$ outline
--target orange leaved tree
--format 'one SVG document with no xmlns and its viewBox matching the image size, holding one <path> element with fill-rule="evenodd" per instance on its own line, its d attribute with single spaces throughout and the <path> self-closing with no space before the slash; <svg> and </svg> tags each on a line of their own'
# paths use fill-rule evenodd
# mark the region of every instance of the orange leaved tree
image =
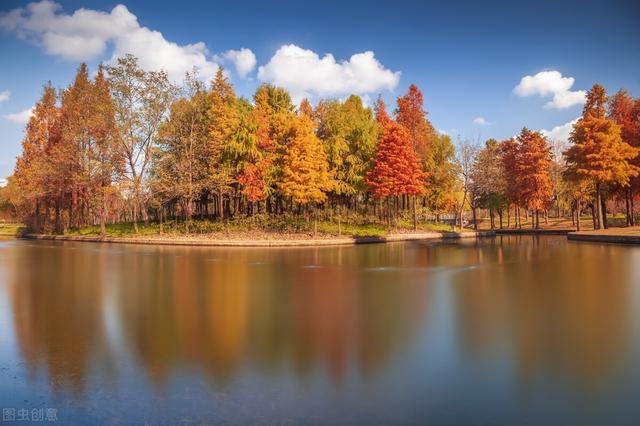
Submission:
<svg viewBox="0 0 640 426">
<path fill-rule="evenodd" d="M 576 123 L 570 137 L 571 147 L 565 152 L 568 168 L 575 174 L 592 180 L 595 185 L 595 206 L 594 210 L 596 214 L 595 228 L 599 229 L 607 226 L 604 219 L 602 191 L 603 184 L 616 184 L 624 187 L 629 185 L 631 178 L 638 175 L 639 169 L 632 162 L 638 155 L 639 150 L 633 147 L 622 139 L 620 127 L 613 120 L 606 118 L 605 109 L 607 98 L 604 88 L 596 83 L 587 95 L 587 101 L 583 110 L 583 115 Z"/>
<path fill-rule="evenodd" d="M 310 204 L 322 203 L 327 199 L 326 192 L 332 188 L 332 181 L 329 171 L 329 166 L 322 142 L 314 133 L 313 124 L 310 117 L 302 110 L 296 124 L 295 135 L 289 144 L 283 159 L 282 174 L 279 184 L 279 188 L 284 196 L 291 197 L 294 202 L 304 207 L 306 213 Z M 314 215 L 314 233 L 317 232 L 317 222 Z"/>
<path fill-rule="evenodd" d="M 539 212 L 542 210 L 547 210 L 551 202 L 553 191 L 553 186 L 550 173 L 552 161 L 551 151 L 546 138 L 539 132 L 531 131 L 524 128 L 517 137 L 519 156 L 517 163 L 516 176 L 520 193 L 521 200 L 527 208 L 535 212 L 535 223 L 532 222 L 534 227 L 539 228 Z"/>
</svg>

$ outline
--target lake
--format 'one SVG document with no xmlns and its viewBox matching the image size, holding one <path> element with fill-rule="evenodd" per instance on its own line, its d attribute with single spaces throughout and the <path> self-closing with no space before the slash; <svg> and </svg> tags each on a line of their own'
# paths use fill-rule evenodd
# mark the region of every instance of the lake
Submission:
<svg viewBox="0 0 640 426">
<path fill-rule="evenodd" d="M 40 407 L 62 424 L 212 424 L 548 424 L 640 425 L 640 247 L 569 242 L 563 237 L 506 236 L 458 243 L 413 242 L 318 248 L 205 248 L 10 240 L 0 242 L 0 405 L 5 415 L 34 415 Z"/>
</svg>

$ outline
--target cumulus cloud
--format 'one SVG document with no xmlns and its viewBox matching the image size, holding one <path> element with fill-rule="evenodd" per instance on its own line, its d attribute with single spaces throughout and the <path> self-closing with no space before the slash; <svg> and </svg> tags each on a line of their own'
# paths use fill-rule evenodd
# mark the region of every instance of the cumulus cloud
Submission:
<svg viewBox="0 0 640 426">
<path fill-rule="evenodd" d="M 475 117 L 477 118 L 473 119 L 473 123 L 477 125 L 486 126 L 491 125 L 491 123 L 487 121 L 484 117 Z"/>
<path fill-rule="evenodd" d="M 106 54 L 108 50 L 112 50 L 112 60 L 116 57 L 129 53 L 137 56 L 142 67 L 149 70 L 165 69 L 173 81 L 181 80 L 184 76 L 185 72 L 197 67 L 203 77 L 209 78 L 216 73 L 218 66 L 210 56 L 205 44 L 201 42 L 183 45 L 169 41 L 159 32 L 140 25 L 136 16 L 123 5 L 116 5 L 110 12 L 81 8 L 76 10 L 71 14 L 66 14 L 60 5 L 50 0 L 42 0 L 0 15 L 0 28 L 32 42 L 42 47 L 46 53 L 72 61 L 88 61 Z M 246 70 L 248 53 L 244 52 L 241 69 Z"/>
<path fill-rule="evenodd" d="M 325 54 L 322 58 L 315 52 L 292 44 L 281 46 L 275 53 L 266 65 L 258 67 L 258 79 L 286 89 L 291 93 L 294 102 L 299 102 L 303 97 L 320 96 L 338 96 L 352 93 L 360 95 L 385 90 L 391 90 L 397 86 L 400 76 L 400 72 L 394 72 L 385 68 L 375 57 L 374 52 L 369 51 L 352 55 L 350 59 L 338 62 L 332 54 Z"/>
<path fill-rule="evenodd" d="M 229 50 L 222 55 L 222 59 L 226 60 L 230 62 L 234 65 L 236 72 L 240 78 L 246 78 L 249 73 L 255 69 L 257 62 L 255 54 L 251 50 L 247 48 L 242 48 L 239 50 Z"/>
<path fill-rule="evenodd" d="M 2 117 L 17 124 L 26 124 L 29 120 L 33 113 L 33 107 L 17 113 L 7 114 Z"/>
<path fill-rule="evenodd" d="M 5 91 L 0 92 L 0 103 L 3 102 L 4 102 L 10 99 L 11 93 L 9 90 L 5 90 Z"/>
<path fill-rule="evenodd" d="M 582 90 L 574 91 L 570 90 L 576 80 L 572 77 L 563 77 L 559 71 L 552 70 L 540 72 L 532 76 L 528 75 L 522 78 L 519 84 L 513 90 L 516 95 L 523 97 L 536 95 L 543 96 L 548 96 L 552 95 L 552 100 L 545 104 L 545 108 L 564 109 L 576 105 L 584 104 L 586 97 L 586 91 Z"/>
<path fill-rule="evenodd" d="M 579 117 L 571 121 L 561 125 L 553 127 L 551 130 L 547 130 L 543 129 L 541 131 L 542 134 L 552 141 L 567 143 L 572 130 L 573 130 L 573 126 L 579 119 Z"/>
</svg>

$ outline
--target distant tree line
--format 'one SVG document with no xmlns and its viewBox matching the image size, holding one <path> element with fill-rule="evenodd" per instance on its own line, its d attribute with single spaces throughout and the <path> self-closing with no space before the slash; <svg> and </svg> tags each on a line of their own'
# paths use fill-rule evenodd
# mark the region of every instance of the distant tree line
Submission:
<svg viewBox="0 0 640 426">
<path fill-rule="evenodd" d="M 603 87 L 596 83 L 588 93 L 582 116 L 574 125 L 569 139 L 570 145 L 564 150 L 554 154 L 547 138 L 540 133 L 524 128 L 518 136 L 501 142 L 492 139 L 488 140 L 483 148 L 467 155 L 473 158 L 468 163 L 468 178 L 465 182 L 465 197 L 474 216 L 477 209 L 488 210 L 492 229 L 496 226 L 496 214 L 499 219 L 499 226 L 503 227 L 503 217 L 506 211 L 506 225 L 510 226 L 510 211 L 514 212 L 514 226 L 522 227 L 522 212 L 526 215 L 533 214 L 532 226 L 539 227 L 539 214 L 543 213 L 547 221 L 549 209 L 556 206 L 558 218 L 564 216 L 563 212 L 570 212 L 575 226 L 580 229 L 580 219 L 584 208 L 590 208 L 594 229 L 607 228 L 607 199 L 624 199 L 626 210 L 626 225 L 635 226 L 634 211 L 634 197 L 640 188 L 640 98 L 633 99 L 624 89 L 608 99 Z M 459 155 L 475 149 L 467 144 L 461 145 Z"/>
<path fill-rule="evenodd" d="M 181 220 L 188 232 L 194 218 L 218 220 L 261 215 L 300 215 L 306 218 L 319 211 L 339 220 L 344 212 L 392 225 L 399 215 L 412 216 L 414 228 L 427 211 L 437 222 L 444 213 L 453 216 L 460 227 L 465 209 L 471 210 L 474 219 L 479 208 L 489 213 L 491 226 L 511 225 L 512 210 L 515 226 L 521 226 L 521 215 L 535 215 L 534 227 L 553 205 L 571 211 L 576 219 L 587 204 L 592 208 L 596 226 L 606 226 L 606 197 L 625 197 L 629 224 L 633 224 L 633 196 L 639 185 L 640 101 L 621 91 L 608 100 L 601 86 L 595 84 L 571 136 L 571 145 L 563 157 L 553 156 L 546 136 L 525 128 L 517 137 L 500 142 L 491 139 L 481 148 L 468 141 L 459 141 L 457 151 L 449 136 L 436 132 L 426 115 L 422 92 L 412 84 L 389 115 L 381 98 L 371 110 L 356 94 L 342 100 L 320 100 L 315 108 L 305 99 L 296 108 L 286 90 L 270 85 L 259 86 L 251 100 L 237 96 L 221 68 L 210 83 L 203 83 L 196 71 L 187 74 L 182 85 L 172 84 L 164 71 L 144 71 L 135 57 L 128 55 L 107 66 L 100 66 L 92 79 L 85 64 L 80 65 L 72 85 L 59 91 L 47 83 L 28 123 L 15 170 L 0 198 L 35 232 L 63 232 L 67 229 L 99 224 L 104 235 L 106 223 L 133 222 L 136 233 L 139 221 Z"/>
</svg>

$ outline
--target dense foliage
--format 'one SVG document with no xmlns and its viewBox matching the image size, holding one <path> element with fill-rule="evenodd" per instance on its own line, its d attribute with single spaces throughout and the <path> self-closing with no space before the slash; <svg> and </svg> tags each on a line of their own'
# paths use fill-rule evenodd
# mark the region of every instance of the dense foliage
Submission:
<svg viewBox="0 0 640 426">
<path fill-rule="evenodd" d="M 164 71 L 144 71 L 130 54 L 109 67 L 100 67 L 92 79 L 86 64 L 81 65 L 71 86 L 58 92 L 47 83 L 24 132 L 23 149 L 7 187 L 0 193 L 3 203 L 35 232 L 60 232 L 98 224 L 103 235 L 107 224 L 130 222 L 137 233 L 139 220 L 173 223 L 181 221 L 189 232 L 195 218 L 217 220 L 284 216 L 309 218 L 309 212 L 340 220 L 344 211 L 361 221 L 395 224 L 403 214 L 406 221 L 412 215 L 414 228 L 425 219 L 440 221 L 442 215 L 451 215 L 461 227 L 464 208 L 470 209 L 475 220 L 478 208 L 489 213 L 491 227 L 502 225 L 505 212 L 509 227 L 513 210 L 516 225 L 522 226 L 521 213 L 534 214 L 538 227 L 540 212 L 546 217 L 550 208 L 568 209 L 579 217 L 582 203 L 590 203 L 598 225 L 606 226 L 606 197 L 625 197 L 629 214 L 633 209 L 633 193 L 639 186 L 640 101 L 621 91 L 608 100 L 603 88 L 596 84 L 589 93 L 582 117 L 576 124 L 565 157 L 554 156 L 546 136 L 524 128 L 518 136 L 504 141 L 488 140 L 483 146 L 460 140 L 457 151 L 448 135 L 439 134 L 428 120 L 422 92 L 414 84 L 399 99 L 391 116 L 380 98 L 372 111 L 358 96 L 320 101 L 314 107 L 305 99 L 296 107 L 285 90 L 269 85 L 260 86 L 251 100 L 238 97 L 221 68 L 212 81 L 205 84 L 195 71 L 187 74 L 180 88 L 171 83 Z"/>
</svg>

